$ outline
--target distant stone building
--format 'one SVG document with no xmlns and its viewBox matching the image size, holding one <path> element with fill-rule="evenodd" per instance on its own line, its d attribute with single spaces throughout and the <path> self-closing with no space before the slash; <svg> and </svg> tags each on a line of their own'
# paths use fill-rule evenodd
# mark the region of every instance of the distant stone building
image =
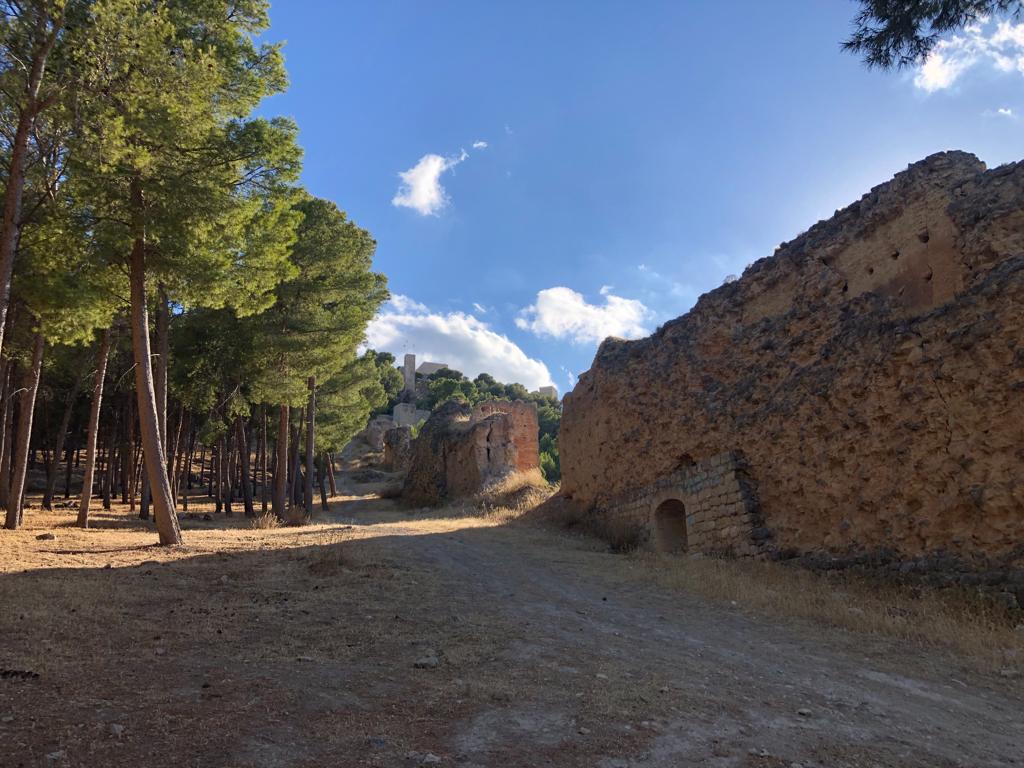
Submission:
<svg viewBox="0 0 1024 768">
<path fill-rule="evenodd" d="M 538 389 L 537 393 L 545 397 L 548 397 L 557 400 L 558 398 L 558 389 L 554 386 L 549 385 L 547 386 L 543 386 Z"/>
<path fill-rule="evenodd" d="M 949 151 L 921 161 L 747 269 L 743 276 L 701 297 L 692 310 L 641 341 L 606 340 L 572 392 L 566 395 L 559 439 L 563 496 L 594 520 L 632 526 L 638 540 L 664 550 L 687 549 L 721 554 L 824 555 L 834 560 L 876 555 L 923 569 L 940 566 L 1022 573 L 1024 556 L 1024 162 L 987 170 L 973 155 Z"/>
</svg>

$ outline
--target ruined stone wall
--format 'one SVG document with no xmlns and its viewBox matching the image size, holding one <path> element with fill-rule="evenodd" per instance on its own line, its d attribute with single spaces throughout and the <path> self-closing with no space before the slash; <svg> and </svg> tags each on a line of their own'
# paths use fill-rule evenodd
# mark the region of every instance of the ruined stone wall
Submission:
<svg viewBox="0 0 1024 768">
<path fill-rule="evenodd" d="M 740 452 L 728 452 L 714 456 L 703 462 L 678 469 L 646 486 L 607 501 L 593 510 L 597 530 L 617 530 L 621 543 L 667 552 L 683 550 L 733 557 L 745 557 L 759 554 L 767 534 L 759 515 L 756 491 L 748 476 L 746 461 Z"/>
<path fill-rule="evenodd" d="M 398 426 L 387 431 L 384 435 L 384 456 L 383 463 L 386 470 L 393 472 L 404 472 L 408 470 L 411 458 L 412 431 L 410 427 L 404 426 Z"/>
<path fill-rule="evenodd" d="M 446 403 L 427 420 L 413 444 L 409 470 L 403 488 L 403 499 L 415 505 L 437 505 L 451 499 L 473 495 L 490 483 L 515 472 L 539 468 L 538 425 L 536 406 L 532 403 L 501 401 L 490 401 L 475 408 L 456 402 Z"/>
<path fill-rule="evenodd" d="M 988 170 L 971 154 L 941 153 L 916 164 L 746 270 L 742 278 L 701 297 L 693 310 L 638 342 L 607 339 L 565 403 L 560 435 L 563 494 L 582 509 L 601 516 L 631 493 L 640 493 L 690 466 L 736 449 L 744 453 L 759 526 L 772 533 L 764 548 L 773 551 L 849 553 L 888 549 L 907 559 L 928 553 L 1019 568 L 1024 526 L 1024 163 Z"/>
</svg>

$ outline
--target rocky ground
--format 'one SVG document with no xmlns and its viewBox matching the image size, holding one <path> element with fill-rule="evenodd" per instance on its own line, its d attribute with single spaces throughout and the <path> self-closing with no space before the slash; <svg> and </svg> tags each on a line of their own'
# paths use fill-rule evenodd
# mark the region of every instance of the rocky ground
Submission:
<svg viewBox="0 0 1024 768">
<path fill-rule="evenodd" d="M 251 530 L 242 518 L 186 521 L 187 547 L 176 552 L 153 547 L 154 532 L 116 508 L 87 533 L 70 527 L 71 515 L 28 510 L 28 529 L 0 535 L 0 765 L 6 766 L 466 766 L 744 766 L 748 768 L 874 766 L 1024 766 L 1024 681 L 1015 674 L 979 668 L 955 656 L 857 632 L 827 631 L 812 622 L 769 618 L 644 578 L 630 559 L 608 553 L 594 541 L 493 517 L 410 515 L 386 499 L 350 497 L 336 501 L 323 523 L 300 528 Z"/>
</svg>

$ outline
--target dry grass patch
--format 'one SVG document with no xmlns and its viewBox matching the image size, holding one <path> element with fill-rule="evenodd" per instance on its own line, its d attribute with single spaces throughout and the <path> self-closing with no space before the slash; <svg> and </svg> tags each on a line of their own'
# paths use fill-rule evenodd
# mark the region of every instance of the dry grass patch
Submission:
<svg viewBox="0 0 1024 768">
<path fill-rule="evenodd" d="M 849 573 L 821 574 L 771 562 L 686 558 L 635 552 L 628 556 L 628 563 L 662 586 L 680 589 L 764 615 L 803 620 L 830 627 L 906 641 L 921 646 L 949 650 L 975 667 L 1013 677 L 1024 673 L 1024 626 L 1019 615 L 997 606 L 984 595 L 965 589 L 938 589 L 889 583 L 878 577 Z"/>
<path fill-rule="evenodd" d="M 251 520 L 251 528 L 256 529 L 274 529 L 280 527 L 281 523 L 277 516 L 271 513 L 264 514 L 260 514 Z"/>
<path fill-rule="evenodd" d="M 524 472 L 513 473 L 486 487 L 472 501 L 479 513 L 486 517 L 499 518 L 506 522 L 520 518 L 525 514 L 536 509 L 557 493 L 559 487 L 548 484 L 538 468 Z"/>
</svg>

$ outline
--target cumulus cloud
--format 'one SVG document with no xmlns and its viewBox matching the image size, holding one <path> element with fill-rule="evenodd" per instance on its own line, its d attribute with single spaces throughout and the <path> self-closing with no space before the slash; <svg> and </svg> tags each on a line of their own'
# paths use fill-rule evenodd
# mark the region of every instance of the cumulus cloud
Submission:
<svg viewBox="0 0 1024 768">
<path fill-rule="evenodd" d="M 938 42 L 918 69 L 914 78 L 915 86 L 927 92 L 933 92 L 951 87 L 967 70 L 981 63 L 988 63 L 999 71 L 1024 73 L 1024 24 L 1005 21 L 995 23 L 987 20 L 982 23 L 966 26 L 962 33 Z"/>
<path fill-rule="evenodd" d="M 485 149 L 489 146 L 487 142 L 482 140 L 478 140 L 473 142 L 472 147 L 474 149 Z"/>
<path fill-rule="evenodd" d="M 411 168 L 398 174 L 402 182 L 391 202 L 393 206 L 411 208 L 424 216 L 436 215 L 448 205 L 450 199 L 440 181 L 442 175 L 467 159 L 468 154 L 464 149 L 457 157 L 444 157 L 433 153 L 425 155 Z"/>
<path fill-rule="evenodd" d="M 563 286 L 540 290 L 535 303 L 523 309 L 515 321 L 518 327 L 540 336 L 571 339 L 575 343 L 599 342 L 609 336 L 628 338 L 638 338 L 649 334 L 644 323 L 652 317 L 652 312 L 640 301 L 616 296 L 608 292 L 602 292 L 603 303 L 595 304 L 588 303 L 582 294 Z"/>
<path fill-rule="evenodd" d="M 511 340 L 493 330 L 484 322 L 472 315 L 460 312 L 443 313 L 435 312 L 405 296 L 394 295 L 367 328 L 367 347 L 392 352 L 400 360 L 405 353 L 415 353 L 420 359 L 446 363 L 470 377 L 486 372 L 506 383 L 518 382 L 532 390 L 555 383 L 543 361 L 531 358 Z"/>
</svg>

